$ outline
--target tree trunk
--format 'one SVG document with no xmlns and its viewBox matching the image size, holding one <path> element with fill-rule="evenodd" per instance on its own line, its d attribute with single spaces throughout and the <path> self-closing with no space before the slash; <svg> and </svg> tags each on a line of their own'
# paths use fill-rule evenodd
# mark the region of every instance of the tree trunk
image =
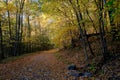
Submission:
<svg viewBox="0 0 120 80">
<path fill-rule="evenodd" d="M 19 7 L 19 10 L 17 9 L 17 11 L 16 11 L 16 37 L 15 37 L 15 51 L 14 51 L 14 55 L 19 55 L 20 54 L 20 49 L 21 48 L 20 45 L 21 45 L 21 39 L 22 39 L 22 35 L 21 35 L 22 34 L 22 26 L 23 26 L 23 23 L 22 20 L 24 20 L 22 18 L 23 17 L 23 7 L 24 7 L 24 2 L 25 0 L 21 0 L 18 6 L 18 3 L 16 2 L 16 7 Z M 22 17 L 21 16 L 22 16 Z M 20 33 L 21 32 L 21 33 Z"/>
<path fill-rule="evenodd" d="M 15 35 L 16 33 L 15 37 L 14 48 L 14 52 L 13 56 L 15 56 L 17 52 L 17 29 L 18 19 L 17 15 L 18 17 L 18 9 L 16 12 L 16 18 L 15 31 Z M 16 6 L 17 8 L 17 3 Z"/>
<path fill-rule="evenodd" d="M 12 52 L 13 54 L 12 50 L 12 46 L 11 48 L 12 42 L 11 44 L 12 37 L 12 33 L 11 26 L 11 22 L 10 13 L 8 9 L 7 10 L 8 16 L 8 20 L 9 32 L 9 39 L 10 37 L 9 43 L 10 45 L 9 50 L 9 54 L 10 56 Z M 6 0 L 6 6 L 9 7 L 8 4 L 8 0 Z"/>
<path fill-rule="evenodd" d="M 75 13 L 78 24 L 79 29 L 80 33 L 80 38 L 82 45 L 85 56 L 85 62 L 88 58 L 88 54 L 87 53 L 85 39 L 84 34 L 80 20 L 81 21 L 82 20 L 81 17 L 82 16 L 80 10 L 79 6 L 80 8 L 80 6 L 78 2 L 78 0 L 76 0 L 77 2 L 77 10 L 76 8 L 72 1 L 73 0 L 69 0 L 70 3 Z"/>
<path fill-rule="evenodd" d="M 31 42 L 30 38 L 31 36 L 31 32 L 30 21 L 29 14 L 27 18 L 28 24 L 28 40 L 29 38 L 28 43 L 28 51 L 32 52 L 31 51 Z"/>
<path fill-rule="evenodd" d="M 88 45 L 90 51 L 93 57 L 94 55 L 95 57 L 94 51 L 93 53 L 92 47 L 88 39 L 87 34 L 85 29 L 84 33 L 85 32 L 86 41 Z"/>
<path fill-rule="evenodd" d="M 21 44 L 20 45 L 20 54 L 23 53 L 24 53 L 23 50 L 22 43 L 23 45 L 22 41 L 23 37 L 23 10 L 21 16 L 20 20 L 21 24 L 20 31 L 20 39 L 19 40 Z"/>
<path fill-rule="evenodd" d="M 1 45 L 0 50 L 1 50 L 0 59 L 4 59 L 5 58 L 4 53 L 4 49 L 3 40 L 2 31 L 1 24 L 1 20 L 0 22 L 0 47 Z"/>
<path fill-rule="evenodd" d="M 7 11 L 8 15 L 8 19 L 9 31 L 9 36 L 11 41 L 12 34 L 11 31 L 12 33 L 11 28 L 11 24 L 10 13 L 8 9 Z M 8 7 L 8 0 L 6 0 L 6 4 Z"/>
<path fill-rule="evenodd" d="M 105 3 L 106 5 L 106 0 L 99 0 L 98 2 L 95 0 L 93 1 L 95 2 L 97 7 L 99 11 L 99 18 L 100 16 L 99 21 L 99 29 L 101 40 L 102 47 L 103 59 L 106 60 L 107 58 L 108 57 L 109 57 L 107 46 L 107 43 L 105 35 L 105 29 L 104 24 L 105 26 L 104 21 L 105 15 L 103 13 L 104 9 L 103 11 L 104 7 Z"/>
<path fill-rule="evenodd" d="M 83 36 L 84 40 L 83 38 L 84 42 L 83 42 L 85 46 L 86 47 L 84 47 L 87 52 L 87 48 L 86 50 L 87 46 L 88 43 L 88 47 L 92 55 L 94 56 L 94 53 L 90 44 L 87 37 L 85 25 L 85 22 L 82 22 L 81 24 L 83 28 Z M 79 15 L 81 22 L 83 20 L 83 16 L 80 10 L 80 8 L 79 1 L 77 0 L 78 9 Z M 98 31 L 96 29 L 93 22 L 93 26 L 96 32 Z M 88 55 L 86 51 L 87 57 Z M 88 14 L 89 16 L 89 13 Z M 91 20 L 92 20 L 92 19 L 91 18 Z"/>
<path fill-rule="evenodd" d="M 87 35 L 85 26 L 85 22 L 82 22 L 83 30 L 83 35 L 85 39 L 83 40 L 86 42 L 85 45 L 85 47 L 87 43 L 88 45 L 88 47 L 92 55 L 94 56 L 94 52 L 93 51 L 90 43 L 89 42 Z M 79 11 L 81 21 L 82 19 L 83 21 L 83 18 L 81 12 Z M 96 29 L 95 26 L 94 27 L 96 32 L 98 31 Z M 89 15 L 89 14 L 88 13 L 88 15 Z M 93 24 L 94 24 L 94 23 L 93 22 Z"/>
<path fill-rule="evenodd" d="M 106 58 L 109 57 L 107 46 L 107 44 L 105 34 L 104 23 L 103 18 L 104 20 L 104 16 L 102 12 L 103 10 L 103 4 L 104 6 L 103 0 L 100 0 L 99 5 L 100 5 L 100 9 L 98 10 L 100 10 L 99 15 L 100 16 L 99 20 L 100 34 L 102 46 L 102 50 L 104 61 L 108 59 Z"/>
</svg>

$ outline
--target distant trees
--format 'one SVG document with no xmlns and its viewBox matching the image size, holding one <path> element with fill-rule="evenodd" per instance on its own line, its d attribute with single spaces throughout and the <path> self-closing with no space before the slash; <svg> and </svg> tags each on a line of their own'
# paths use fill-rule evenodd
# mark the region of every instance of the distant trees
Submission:
<svg viewBox="0 0 120 80">
<path fill-rule="evenodd" d="M 20 55 L 24 53 L 33 52 L 33 51 L 49 49 L 53 47 L 50 41 L 49 40 L 49 36 L 48 38 L 47 34 L 43 35 L 40 33 L 48 33 L 44 30 L 39 31 L 39 25 L 41 28 L 40 24 L 41 24 L 39 19 L 40 19 L 39 17 L 43 15 L 41 13 L 38 6 L 42 5 L 37 3 L 39 2 L 34 1 L 30 2 L 29 2 L 25 0 L 1 0 L 0 3 L 0 59 L 2 59 L 11 56 L 15 56 Z M 37 19 L 36 21 L 36 25 L 34 22 L 35 19 Z M 43 26 L 42 28 L 44 29 Z"/>
</svg>

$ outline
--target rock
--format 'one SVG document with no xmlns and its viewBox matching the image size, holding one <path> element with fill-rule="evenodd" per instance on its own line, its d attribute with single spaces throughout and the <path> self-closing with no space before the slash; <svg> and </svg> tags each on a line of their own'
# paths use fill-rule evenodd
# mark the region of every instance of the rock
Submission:
<svg viewBox="0 0 120 80">
<path fill-rule="evenodd" d="M 120 76 L 116 76 L 118 77 L 109 77 L 108 80 L 120 80 Z"/>
<path fill-rule="evenodd" d="M 65 80 L 66 79 L 70 78 L 68 76 L 64 76 Z"/>
<path fill-rule="evenodd" d="M 69 74 L 71 76 L 78 77 L 83 76 L 83 73 L 78 72 L 80 71 L 73 70 L 71 70 L 66 73 Z"/>
<path fill-rule="evenodd" d="M 76 65 L 72 64 L 70 65 L 69 65 L 67 69 L 70 70 L 76 70 Z"/>
<path fill-rule="evenodd" d="M 91 77 L 92 75 L 92 73 L 88 72 L 84 72 L 82 77 Z"/>
<path fill-rule="evenodd" d="M 82 73 L 76 70 L 69 70 L 67 73 L 68 75 L 76 77 L 91 77 L 92 75 L 92 73 L 88 72 L 86 72 Z"/>
<path fill-rule="evenodd" d="M 46 76 L 50 75 L 49 74 L 45 72 L 43 75 Z"/>
<path fill-rule="evenodd" d="M 24 77 L 19 80 L 30 80 L 26 77 Z"/>
<path fill-rule="evenodd" d="M 28 71 L 31 72 L 33 70 L 30 68 L 28 68 Z"/>
</svg>

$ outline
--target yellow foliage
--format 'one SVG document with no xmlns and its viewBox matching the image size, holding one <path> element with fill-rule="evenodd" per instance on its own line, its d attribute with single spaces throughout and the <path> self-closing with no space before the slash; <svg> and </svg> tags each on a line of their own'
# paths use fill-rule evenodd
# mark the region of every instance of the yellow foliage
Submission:
<svg viewBox="0 0 120 80">
<path fill-rule="evenodd" d="M 71 44 L 71 39 L 74 38 L 74 39 L 77 38 L 78 35 L 75 35 L 79 33 L 78 29 L 76 29 L 78 28 L 73 26 L 71 27 L 62 27 L 57 29 L 54 34 L 54 37 L 52 37 L 52 41 L 57 47 L 61 47 L 68 46 Z"/>
<path fill-rule="evenodd" d="M 15 11 L 15 9 L 17 9 L 13 3 L 8 3 L 8 5 L 6 7 L 7 10 L 13 12 L 11 11 Z"/>
<path fill-rule="evenodd" d="M 2 2 L 0 2 L 0 14 L 4 12 L 5 12 L 5 4 Z"/>
</svg>

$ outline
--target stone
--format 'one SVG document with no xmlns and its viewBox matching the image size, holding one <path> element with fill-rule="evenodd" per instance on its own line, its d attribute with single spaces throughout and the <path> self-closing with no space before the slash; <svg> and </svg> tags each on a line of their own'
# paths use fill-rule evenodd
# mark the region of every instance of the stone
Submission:
<svg viewBox="0 0 120 80">
<path fill-rule="evenodd" d="M 120 80 L 120 76 L 116 76 L 118 77 L 109 77 L 108 80 Z"/>
<path fill-rule="evenodd" d="M 30 68 L 28 68 L 28 71 L 31 72 L 33 70 Z"/>
<path fill-rule="evenodd" d="M 91 77 L 92 75 L 92 73 L 88 72 L 84 72 L 82 77 Z"/>
<path fill-rule="evenodd" d="M 83 76 L 83 74 L 76 70 L 71 70 L 66 73 L 71 76 L 78 77 Z"/>
<path fill-rule="evenodd" d="M 76 65 L 72 64 L 70 65 L 69 65 L 67 69 L 70 70 L 76 70 Z"/>
<path fill-rule="evenodd" d="M 30 80 L 26 77 L 24 77 L 19 80 Z"/>
</svg>

